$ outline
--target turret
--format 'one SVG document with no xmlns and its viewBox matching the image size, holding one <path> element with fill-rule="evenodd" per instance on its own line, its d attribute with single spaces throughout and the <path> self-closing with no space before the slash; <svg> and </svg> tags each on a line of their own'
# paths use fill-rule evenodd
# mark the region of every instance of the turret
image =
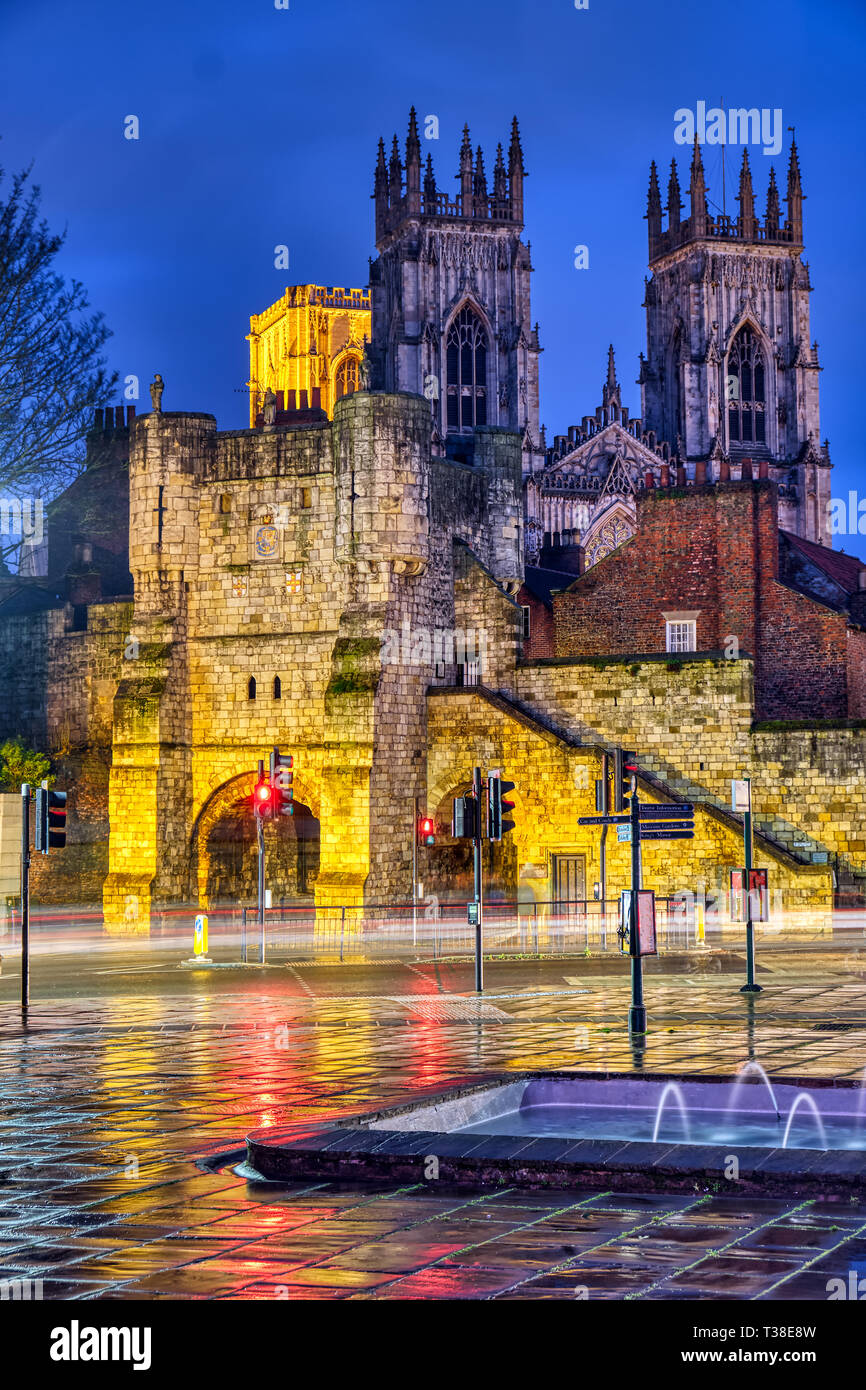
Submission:
<svg viewBox="0 0 866 1390">
<path fill-rule="evenodd" d="M 392 149 L 390 161 L 389 186 L 389 198 L 391 209 L 402 200 L 402 164 L 400 159 L 398 142 L 396 132 L 393 137 Z"/>
<path fill-rule="evenodd" d="M 376 239 L 384 234 L 388 208 L 388 175 L 386 163 L 384 140 L 380 136 L 374 184 Z"/>
<path fill-rule="evenodd" d="M 493 193 L 495 206 L 494 215 L 500 219 L 508 217 L 508 201 L 507 178 L 501 142 L 497 147 L 497 152 L 494 173 Z"/>
</svg>

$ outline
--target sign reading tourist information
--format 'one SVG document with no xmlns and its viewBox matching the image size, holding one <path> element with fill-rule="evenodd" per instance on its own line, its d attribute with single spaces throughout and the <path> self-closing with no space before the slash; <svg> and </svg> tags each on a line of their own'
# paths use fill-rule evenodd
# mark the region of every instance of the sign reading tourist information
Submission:
<svg viewBox="0 0 866 1390">
<path fill-rule="evenodd" d="M 690 803 L 683 804 L 641 804 L 639 808 L 639 816 L 641 820 L 649 819 L 674 817 L 683 817 L 694 818 L 694 805 Z"/>
</svg>

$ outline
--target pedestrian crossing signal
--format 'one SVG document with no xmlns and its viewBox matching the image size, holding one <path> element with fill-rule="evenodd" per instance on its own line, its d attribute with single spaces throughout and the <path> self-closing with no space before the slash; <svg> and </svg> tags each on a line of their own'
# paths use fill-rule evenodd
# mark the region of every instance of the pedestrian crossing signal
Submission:
<svg viewBox="0 0 866 1390">
<path fill-rule="evenodd" d="M 270 756 L 270 781 L 273 792 L 273 815 L 293 816 L 294 812 L 293 797 L 293 755 L 281 754 L 278 748 L 274 747 Z"/>
</svg>

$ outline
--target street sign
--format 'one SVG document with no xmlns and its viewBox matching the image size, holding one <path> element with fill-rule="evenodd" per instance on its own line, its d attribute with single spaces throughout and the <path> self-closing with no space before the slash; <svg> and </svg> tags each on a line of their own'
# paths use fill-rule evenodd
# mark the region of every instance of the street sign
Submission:
<svg viewBox="0 0 866 1390">
<path fill-rule="evenodd" d="M 619 825 L 628 824 L 630 818 L 628 813 L 623 814 L 616 814 L 582 817 L 578 819 L 578 825 Z"/>
<path fill-rule="evenodd" d="M 743 813 L 751 811 L 751 788 L 750 779 L 731 779 L 731 805 L 733 811 Z"/>
<path fill-rule="evenodd" d="M 617 825 L 617 840 L 621 843 L 631 843 L 632 837 L 632 829 L 630 824 Z"/>
<path fill-rule="evenodd" d="M 642 803 L 639 807 L 639 819 L 662 817 L 692 817 L 694 813 L 694 805 L 690 803 L 676 804 L 652 804 Z"/>
<path fill-rule="evenodd" d="M 640 837 L 641 841 L 651 839 L 668 840 L 694 838 L 694 830 L 688 830 L 667 831 L 655 830 L 641 830 Z"/>
<path fill-rule="evenodd" d="M 694 821 L 690 819 L 677 821 L 663 821 L 655 820 L 647 824 L 647 829 L 641 828 L 641 835 L 642 839 L 647 833 L 653 833 L 659 831 L 690 830 L 694 830 Z"/>
</svg>

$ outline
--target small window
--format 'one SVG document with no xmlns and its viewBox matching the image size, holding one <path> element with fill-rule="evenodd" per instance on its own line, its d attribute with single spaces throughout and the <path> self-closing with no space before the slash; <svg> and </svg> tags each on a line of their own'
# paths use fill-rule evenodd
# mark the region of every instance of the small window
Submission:
<svg viewBox="0 0 866 1390">
<path fill-rule="evenodd" d="M 527 605 L 522 605 L 522 634 L 524 640 L 529 640 L 531 633 L 531 608 Z"/>
<path fill-rule="evenodd" d="M 673 621 L 668 620 L 666 624 L 666 650 L 670 653 L 696 652 L 696 622 L 693 620 Z"/>
<path fill-rule="evenodd" d="M 308 487 L 302 487 L 301 492 L 301 509 L 308 509 L 312 507 L 312 488 Z"/>
<path fill-rule="evenodd" d="M 254 677 L 250 677 L 248 684 L 248 699 L 252 701 L 256 700 L 256 681 Z"/>
<path fill-rule="evenodd" d="M 273 695 L 275 700 L 281 699 L 281 678 L 275 675 L 273 683 Z"/>
<path fill-rule="evenodd" d="M 231 511 L 231 494 L 221 494 L 219 500 L 219 509 L 221 513 L 226 514 Z"/>
</svg>

